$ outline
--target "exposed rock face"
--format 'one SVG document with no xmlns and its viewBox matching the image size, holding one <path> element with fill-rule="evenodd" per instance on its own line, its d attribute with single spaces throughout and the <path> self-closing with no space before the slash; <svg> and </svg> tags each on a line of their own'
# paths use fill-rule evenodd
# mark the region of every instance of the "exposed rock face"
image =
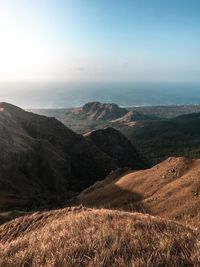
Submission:
<svg viewBox="0 0 200 267">
<path fill-rule="evenodd" d="M 112 104 L 108 103 L 93 102 L 85 104 L 81 109 L 75 111 L 75 114 L 84 116 L 88 119 L 93 120 L 110 120 L 124 116 L 128 111 L 124 108 L 120 108 L 117 104 L 111 103 Z"/>
<path fill-rule="evenodd" d="M 12 105 L 5 103 L 0 103 L 0 195 L 0 208 L 5 203 L 10 202 L 13 197 L 25 196 L 27 198 L 40 194 L 57 194 L 65 196 L 70 191 L 79 191 L 90 185 L 97 180 L 102 179 L 111 171 L 122 165 L 118 159 L 102 150 L 93 141 L 76 134 L 54 118 L 49 118 L 30 113 Z M 21 197 L 20 202 L 24 199 Z"/>
</svg>

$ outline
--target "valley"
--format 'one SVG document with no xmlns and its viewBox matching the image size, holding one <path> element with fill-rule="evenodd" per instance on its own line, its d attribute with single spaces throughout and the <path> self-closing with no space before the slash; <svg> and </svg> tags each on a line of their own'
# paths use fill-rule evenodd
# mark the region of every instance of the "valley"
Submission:
<svg viewBox="0 0 200 267">
<path fill-rule="evenodd" d="M 41 0 L 5 0 L 0 3 L 0 267 L 200 267 L 200 14 L 200 0 L 151 0 Z"/>
<path fill-rule="evenodd" d="M 82 108 L 70 110 L 40 111 L 42 116 L 7 103 L 0 103 L 0 267 L 40 266 L 51 267 L 60 266 L 123 266 L 198 266 L 200 254 L 199 222 L 200 218 L 200 156 L 199 113 L 190 113 L 191 108 L 186 115 L 161 118 L 158 113 L 148 113 L 121 108 L 114 104 L 104 104 L 96 102 L 87 104 Z M 69 119 L 73 125 L 77 125 L 77 132 L 71 130 L 68 124 Z"/>
<path fill-rule="evenodd" d="M 167 119 L 177 117 L 183 115 L 195 113 L 200 113 L 200 105 L 196 105 L 158 106 L 150 106 L 130 107 L 122 108 L 115 104 L 111 103 L 90 102 L 78 108 L 54 109 L 31 109 L 27 110 L 38 114 L 56 118 L 73 130 L 78 133 L 85 133 L 97 129 L 110 126 L 119 128 L 123 128 L 125 126 L 134 126 L 136 121 Z"/>
<path fill-rule="evenodd" d="M 21 209 L 32 209 L 42 207 L 59 205 L 61 200 L 65 201 L 85 188 L 92 184 L 98 179 L 103 179 L 111 171 L 124 166 L 124 165 L 138 169 L 143 165 L 136 151 L 129 141 L 119 132 L 116 130 L 109 132 L 102 130 L 99 136 L 102 143 L 94 142 L 91 138 L 76 134 L 71 130 L 55 119 L 42 116 L 27 112 L 15 106 L 5 103 L 0 103 L 0 148 L 1 152 L 0 157 L 0 190 L 1 194 L 0 201 L 0 210 Z M 103 144 L 106 139 L 107 145 L 107 149 L 103 148 Z"/>
<path fill-rule="evenodd" d="M 50 110 L 46 109 L 42 110 L 33 110 L 34 112 L 48 116 L 54 116 L 68 127 L 72 129 L 76 132 L 85 135 L 92 131 L 111 127 L 119 131 L 129 139 L 138 152 L 145 165 L 150 167 L 166 159 L 171 156 L 183 156 L 191 158 L 200 158 L 200 133 L 199 129 L 200 115 L 200 105 L 170 106 L 135 107 L 133 108 L 122 108 L 112 103 L 106 103 L 92 102 L 84 105 L 83 107 L 70 109 L 58 109 Z"/>
</svg>

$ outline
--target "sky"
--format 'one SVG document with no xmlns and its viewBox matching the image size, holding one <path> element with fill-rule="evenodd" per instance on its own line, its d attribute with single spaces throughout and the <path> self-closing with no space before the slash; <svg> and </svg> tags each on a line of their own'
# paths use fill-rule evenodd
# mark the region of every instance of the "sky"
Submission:
<svg viewBox="0 0 200 267">
<path fill-rule="evenodd" d="M 80 82 L 111 81 L 130 81 L 187 82 L 200 83 L 200 0 L 194 0 L 0 0 L 0 83 L 21 81 L 48 82 L 57 82 L 76 81 Z"/>
</svg>

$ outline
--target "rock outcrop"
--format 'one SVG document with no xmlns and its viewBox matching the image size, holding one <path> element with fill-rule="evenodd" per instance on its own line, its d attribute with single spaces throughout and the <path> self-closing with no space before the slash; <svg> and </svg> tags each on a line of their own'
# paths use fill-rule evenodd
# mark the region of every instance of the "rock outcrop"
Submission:
<svg viewBox="0 0 200 267">
<path fill-rule="evenodd" d="M 124 115 L 129 112 L 124 108 L 119 107 L 117 104 L 111 103 L 106 103 L 94 102 L 93 102 L 85 104 L 82 108 L 74 111 L 74 114 L 83 118 L 91 120 L 110 120 L 124 116 Z"/>
</svg>

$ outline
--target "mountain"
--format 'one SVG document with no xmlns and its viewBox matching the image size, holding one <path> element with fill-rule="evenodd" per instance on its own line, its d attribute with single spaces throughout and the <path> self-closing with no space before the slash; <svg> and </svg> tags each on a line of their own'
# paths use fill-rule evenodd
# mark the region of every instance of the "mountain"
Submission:
<svg viewBox="0 0 200 267">
<path fill-rule="evenodd" d="M 0 208 L 4 208 L 20 206 L 34 205 L 39 202 L 41 197 L 49 202 L 49 195 L 61 197 L 67 198 L 76 192 L 80 191 L 93 183 L 98 179 L 102 179 L 111 171 L 121 166 L 120 158 L 109 155 L 101 150 L 95 143 L 82 136 L 75 133 L 54 118 L 49 118 L 28 112 L 10 104 L 4 103 L 0 103 L 0 197 Z M 125 165 L 129 163 L 130 159 L 123 161 Z M 57 198 L 54 197 L 52 201 L 56 204 Z M 123 147 L 123 143 L 119 144 Z"/>
<path fill-rule="evenodd" d="M 146 123 L 153 121 L 161 121 L 177 117 L 177 116 L 191 114 L 200 112 L 200 105 L 195 105 L 153 106 L 137 106 L 133 107 L 121 108 L 115 104 L 105 104 L 97 102 L 86 103 L 83 107 L 77 108 L 55 109 L 36 109 L 30 110 L 35 113 L 48 116 L 57 118 L 59 120 L 68 127 L 69 127 L 74 131 L 83 134 L 95 130 L 101 129 L 107 127 L 112 127 L 118 130 L 126 132 L 127 128 L 132 128 L 134 128 L 139 121 L 142 126 L 144 121 L 146 125 Z M 131 133 L 132 129 L 130 129 Z"/>
<path fill-rule="evenodd" d="M 88 140 L 95 144 L 99 149 L 111 157 L 117 159 L 117 162 L 118 166 L 123 167 L 123 166 L 132 167 L 136 169 L 143 168 L 145 167 L 145 163 L 142 163 L 142 161 L 139 156 L 138 153 L 133 146 L 129 140 L 118 131 L 113 128 L 109 127 L 107 128 L 90 132 L 84 135 L 86 138 Z"/>
<path fill-rule="evenodd" d="M 165 105 L 161 106 L 136 106 L 124 108 L 128 111 L 126 112 L 132 111 L 136 114 L 148 116 L 155 118 L 173 118 L 178 116 L 190 114 L 195 113 L 199 113 L 200 111 L 200 105 Z M 56 117 L 58 120 L 62 121 L 72 113 L 76 112 L 76 110 L 81 113 L 82 108 L 47 108 L 43 109 L 33 109 L 29 111 L 31 111 L 38 114 L 52 117 Z M 123 115 L 122 116 L 126 116 L 126 113 Z M 91 102 L 91 104 L 93 103 L 97 103 L 95 102 Z M 129 115 L 130 116 L 131 112 Z M 140 120 L 140 115 L 139 118 Z"/>
<path fill-rule="evenodd" d="M 130 138 L 131 142 L 120 132 L 110 127 L 94 131 L 81 135 L 75 133 L 54 118 L 50 118 L 25 111 L 15 106 L 5 103 L 0 103 L 0 209 L 5 211 L 0 212 L 0 266 L 8 267 L 35 266 L 47 267 L 52 266 L 68 267 L 105 266 L 199 266 L 200 250 L 199 224 L 200 218 L 199 208 L 200 204 L 200 159 L 193 159 L 182 157 L 171 157 L 151 168 L 142 170 L 145 165 L 138 152 L 138 148 L 144 159 L 148 159 L 149 166 L 165 157 L 170 153 L 192 153 L 199 153 L 199 125 L 200 114 L 195 114 L 169 119 L 153 121 L 140 120 L 140 114 L 129 112 L 119 117 L 126 122 L 131 121 L 136 114 L 138 119 L 133 128 L 129 126 L 121 129 Z M 89 114 L 89 119 L 100 126 L 105 125 L 102 119 L 92 119 Z M 72 206 L 61 209 L 57 208 L 65 205 Z M 131 144 L 136 142 L 136 148 Z"/>
<path fill-rule="evenodd" d="M 101 129 L 107 127 L 113 127 L 119 130 L 124 127 L 133 127 L 136 121 L 147 120 L 159 120 L 159 118 L 153 115 L 143 114 L 136 110 L 134 110 L 138 108 L 134 108 L 131 110 L 119 107 L 117 104 L 111 103 L 90 102 L 79 108 L 63 109 L 38 109 L 30 110 L 36 113 L 41 115 L 52 116 L 59 120 L 68 127 L 69 127 L 78 133 L 84 134 L 91 131 Z"/>
<path fill-rule="evenodd" d="M 144 161 L 148 162 L 149 166 L 152 166 L 170 156 L 184 156 L 192 158 L 200 158 L 200 113 L 194 113 L 169 119 L 159 120 L 161 121 L 138 121 L 133 128 L 128 127 L 121 129 L 121 132 L 129 139 L 140 154 Z"/>
<path fill-rule="evenodd" d="M 74 110 L 73 112 L 75 116 L 80 116 L 83 118 L 91 120 L 110 120 L 124 116 L 128 111 L 124 108 L 120 108 L 117 104 L 111 103 L 89 102 L 91 103 L 89 103 L 85 104 L 82 108 Z"/>
<path fill-rule="evenodd" d="M 195 113 L 174 117 L 176 114 L 195 112 L 199 111 L 199 105 L 195 106 L 191 106 L 147 107 L 136 107 L 127 109 L 127 113 L 121 117 L 107 121 L 99 120 L 92 120 L 82 119 L 78 114 L 76 118 L 71 114 L 78 109 L 68 110 L 64 113 L 64 111 L 60 111 L 59 115 L 64 114 L 61 120 L 63 120 L 64 124 L 68 125 L 77 132 L 85 133 L 105 128 L 111 127 L 118 130 L 130 140 L 132 144 L 138 152 L 143 161 L 150 167 L 162 161 L 171 156 L 184 156 L 192 158 L 200 158 L 200 130 L 198 126 L 200 123 L 200 113 Z M 172 117 L 174 118 L 161 118 L 154 116 L 154 114 L 168 117 Z"/>
<path fill-rule="evenodd" d="M 92 186 L 82 192 L 77 198 L 77 203 L 90 207 L 100 207 L 109 208 L 132 211 L 137 211 L 163 217 L 170 219 L 177 220 L 199 226 L 200 216 L 199 208 L 200 206 L 200 181 L 199 177 L 200 169 L 200 160 L 193 160 L 185 158 L 170 158 L 150 169 L 137 171 L 127 169 L 116 171 L 111 174 L 104 180 L 96 183 Z"/>
<path fill-rule="evenodd" d="M 74 208 L 34 213 L 17 219 L 0 226 L 0 266 L 5 267 L 37 266 L 44 267 L 55 266 L 66 267 L 85 267 L 89 266 L 93 267 L 108 266 L 116 267 L 139 266 L 143 267 L 148 266 L 199 266 L 200 251 L 199 232 L 193 228 L 170 221 L 148 215 L 118 211 L 114 211 L 102 209 L 98 210 L 75 207 Z"/>
<path fill-rule="evenodd" d="M 147 121 L 155 120 L 159 120 L 159 118 L 152 115 L 147 115 L 137 112 L 139 111 L 131 110 L 122 117 L 112 120 L 111 121 L 112 125 L 116 127 L 118 126 L 116 125 L 122 126 L 126 126 L 131 127 L 135 126 L 136 122 L 139 121 L 144 121 L 149 120 Z"/>
</svg>

